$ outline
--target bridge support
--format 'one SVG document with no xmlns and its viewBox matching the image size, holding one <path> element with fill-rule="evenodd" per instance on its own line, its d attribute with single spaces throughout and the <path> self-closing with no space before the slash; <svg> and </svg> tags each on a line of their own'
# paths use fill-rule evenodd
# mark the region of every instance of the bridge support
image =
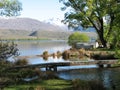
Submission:
<svg viewBox="0 0 120 90">
<path fill-rule="evenodd" d="M 99 68 L 104 68 L 104 64 L 99 64 L 99 66 L 98 64 Z"/>
<path fill-rule="evenodd" d="M 46 71 L 50 70 L 49 69 L 49 67 L 46 67 Z"/>
<path fill-rule="evenodd" d="M 104 64 L 106 65 L 102 64 L 98 64 L 99 68 L 105 68 L 103 67 L 110 68 L 111 66 L 111 64 Z"/>
<path fill-rule="evenodd" d="M 107 64 L 106 67 L 109 68 L 111 67 L 111 64 Z"/>
<path fill-rule="evenodd" d="M 56 73 L 57 71 L 57 66 L 54 66 L 53 68 Z"/>
<path fill-rule="evenodd" d="M 55 67 L 46 67 L 46 71 L 53 71 L 57 72 L 57 66 L 53 66 Z"/>
</svg>

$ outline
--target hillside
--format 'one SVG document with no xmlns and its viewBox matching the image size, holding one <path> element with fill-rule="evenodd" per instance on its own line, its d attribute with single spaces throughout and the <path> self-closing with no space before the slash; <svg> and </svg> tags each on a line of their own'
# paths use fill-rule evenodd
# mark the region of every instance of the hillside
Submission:
<svg viewBox="0 0 120 90">
<path fill-rule="evenodd" d="M 58 26 L 53 25 L 48 23 L 41 22 L 37 20 L 28 18 L 12 18 L 6 19 L 0 18 L 0 29 L 5 29 L 9 30 L 7 29 L 12 30 L 25 30 L 30 31 L 34 31 L 38 30 L 36 31 L 41 30 L 62 30 L 64 29 Z"/>
<path fill-rule="evenodd" d="M 1 17 L 0 22 L 0 38 L 5 39 L 31 39 L 35 38 L 50 39 L 67 39 L 68 37 L 72 32 L 67 30 L 67 28 L 65 28 L 55 25 L 49 24 L 51 23 L 40 22 L 40 21 L 28 18 L 16 18 L 2 19 Z M 96 34 L 94 33 L 85 33 L 91 37 L 92 35 L 92 37 L 96 37 Z"/>
</svg>

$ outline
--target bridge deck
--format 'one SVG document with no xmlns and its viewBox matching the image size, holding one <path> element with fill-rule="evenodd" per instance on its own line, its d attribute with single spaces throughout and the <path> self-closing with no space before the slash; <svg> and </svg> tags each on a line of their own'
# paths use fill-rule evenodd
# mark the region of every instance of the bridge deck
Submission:
<svg viewBox="0 0 120 90">
<path fill-rule="evenodd" d="M 110 64 L 108 65 L 116 64 L 118 60 L 96 60 L 94 61 L 78 61 L 64 62 L 52 62 L 48 63 L 34 64 L 30 65 L 18 66 L 13 67 L 16 68 L 24 68 L 31 67 L 32 68 L 37 67 L 41 68 L 48 67 L 55 67 L 68 66 L 74 66 L 87 65 L 101 65 L 108 64 L 106 65 Z"/>
</svg>

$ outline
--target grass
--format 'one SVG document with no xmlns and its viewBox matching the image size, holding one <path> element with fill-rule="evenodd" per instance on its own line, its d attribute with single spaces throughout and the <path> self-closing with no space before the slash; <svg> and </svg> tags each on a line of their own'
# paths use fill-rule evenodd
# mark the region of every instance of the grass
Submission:
<svg viewBox="0 0 120 90">
<path fill-rule="evenodd" d="M 40 88 L 37 90 L 70 90 L 72 86 L 72 85 L 71 81 L 61 80 L 57 79 L 54 79 L 50 80 L 43 80 L 39 82 L 33 84 L 33 83 L 24 84 L 22 85 L 23 84 L 19 85 L 15 86 L 16 85 L 10 86 L 5 88 L 4 90 L 33 90 L 36 88 Z M 32 89 L 33 87 L 34 89 Z"/>
<path fill-rule="evenodd" d="M 11 38 L 7 39 L 0 39 L 4 41 L 8 40 L 15 41 L 19 41 L 30 40 L 30 41 L 33 40 L 50 40 L 52 39 L 44 38 L 17 38 L 19 39 L 14 38 Z"/>
<path fill-rule="evenodd" d="M 24 84 L 14 85 L 4 88 L 4 90 L 106 90 L 106 89 L 102 83 L 97 81 L 85 81 L 77 79 L 71 81 L 69 80 L 54 79 L 49 79 L 51 80 L 42 80 L 35 82 L 29 83 L 31 82 Z"/>
<path fill-rule="evenodd" d="M 110 52 L 108 51 L 112 52 L 110 51 L 114 52 L 114 49 L 102 48 L 94 48 L 96 49 L 92 49 L 92 51 L 105 51 L 108 52 L 106 51 Z"/>
</svg>

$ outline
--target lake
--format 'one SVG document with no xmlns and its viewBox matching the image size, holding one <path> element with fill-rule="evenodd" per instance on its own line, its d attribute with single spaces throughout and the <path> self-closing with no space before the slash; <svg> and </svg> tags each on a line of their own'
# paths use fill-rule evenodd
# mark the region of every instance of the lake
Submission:
<svg viewBox="0 0 120 90">
<path fill-rule="evenodd" d="M 57 75 L 61 78 L 68 80 L 76 79 L 89 80 L 97 80 L 103 83 L 108 89 L 109 90 L 113 90 L 115 89 L 111 89 L 114 87 L 116 88 L 115 90 L 120 90 L 120 68 L 107 68 L 101 69 L 96 67 L 98 66 L 95 65 L 91 65 L 87 66 L 71 66 L 58 68 L 58 70 Z M 65 50 L 70 48 L 70 47 L 67 43 L 67 41 L 48 41 L 45 40 L 41 41 L 16 41 L 17 45 L 18 43 L 18 47 L 20 54 L 20 56 L 27 56 L 40 55 L 45 51 L 47 50 L 50 54 L 54 53 L 58 51 L 62 51 L 61 52 Z M 70 60 L 66 60 L 62 59 L 62 57 L 59 58 L 55 57 L 57 58 L 50 57 L 46 60 L 44 60 L 44 59 L 40 57 L 35 57 L 37 58 L 32 58 L 28 59 L 30 65 L 31 64 L 45 63 L 52 62 L 65 62 Z M 42 70 L 44 70 L 43 68 Z M 93 69 L 90 69 L 91 68 Z"/>
</svg>

